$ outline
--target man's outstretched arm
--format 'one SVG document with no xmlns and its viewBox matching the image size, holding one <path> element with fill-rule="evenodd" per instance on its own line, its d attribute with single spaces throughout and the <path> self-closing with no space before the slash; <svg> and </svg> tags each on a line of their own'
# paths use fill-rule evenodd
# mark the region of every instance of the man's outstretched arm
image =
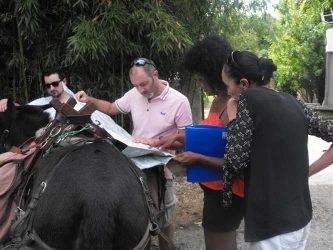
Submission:
<svg viewBox="0 0 333 250">
<path fill-rule="evenodd" d="M 106 101 L 98 99 L 92 97 L 87 95 L 84 91 L 80 91 L 75 94 L 75 95 L 78 100 L 85 103 L 89 101 L 95 104 L 98 110 L 106 114 L 110 115 L 114 115 L 120 113 L 115 103 L 113 101 L 113 103 Z"/>
</svg>

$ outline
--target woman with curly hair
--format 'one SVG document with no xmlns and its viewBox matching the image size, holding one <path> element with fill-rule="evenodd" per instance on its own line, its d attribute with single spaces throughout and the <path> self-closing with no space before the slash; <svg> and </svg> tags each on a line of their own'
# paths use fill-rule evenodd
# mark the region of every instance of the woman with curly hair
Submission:
<svg viewBox="0 0 333 250">
<path fill-rule="evenodd" d="M 184 63 L 186 68 L 191 72 L 195 73 L 197 78 L 197 85 L 203 89 L 208 96 L 215 96 L 209 111 L 208 117 L 199 124 L 211 125 L 225 127 L 228 125 L 229 119 L 226 111 L 227 103 L 230 97 L 227 93 L 227 89 L 221 78 L 221 70 L 228 57 L 233 50 L 230 44 L 223 36 L 211 35 L 200 41 L 199 41 L 186 53 Z M 238 228 L 243 217 L 244 210 L 243 203 L 243 181 L 238 178 L 233 187 L 233 206 L 228 209 L 223 209 L 222 205 L 223 191 L 223 181 L 211 181 L 201 182 L 200 185 L 204 193 L 204 202 L 202 224 L 204 230 L 206 249 L 210 250 L 231 249 L 237 249 L 236 238 L 236 229 Z M 210 168 L 221 168 L 223 164 L 223 158 L 211 157 L 191 152 L 185 152 L 176 156 L 175 159 L 185 167 L 197 164 L 201 164 Z"/>
<path fill-rule="evenodd" d="M 193 47 L 185 54 L 184 64 L 187 69 L 196 75 L 196 84 L 203 89 L 208 96 L 215 96 L 210 109 L 208 117 L 199 124 L 227 127 L 229 121 L 226 109 L 228 101 L 230 97 L 227 93 L 227 89 L 222 80 L 221 73 L 223 66 L 226 62 L 228 57 L 233 50 L 232 46 L 224 37 L 216 35 L 209 35 L 204 39 L 195 43 Z M 243 199 L 243 195 L 244 185 L 241 179 L 237 178 L 233 185 L 232 205 L 229 209 L 224 209 L 222 204 L 223 198 L 223 180 L 199 182 L 204 194 L 204 200 L 202 224 L 204 231 L 205 242 L 207 250 L 233 250 L 237 249 L 236 238 L 236 230 L 239 226 L 244 214 Z M 187 167 L 198 164 L 212 168 L 222 169 L 224 159 L 220 158 L 207 156 L 188 151 L 177 155 L 174 159 L 179 162 L 182 166 Z M 166 149 L 175 149 L 184 148 L 185 140 L 185 135 L 177 134 L 175 135 L 161 138 L 158 142 L 150 146 L 159 147 L 161 150 Z"/>
</svg>

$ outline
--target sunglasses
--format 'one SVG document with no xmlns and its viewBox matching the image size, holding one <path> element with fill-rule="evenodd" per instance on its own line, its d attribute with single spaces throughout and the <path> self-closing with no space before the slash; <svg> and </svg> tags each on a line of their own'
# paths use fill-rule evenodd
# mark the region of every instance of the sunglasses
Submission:
<svg viewBox="0 0 333 250">
<path fill-rule="evenodd" d="M 238 52 L 242 52 L 238 50 L 234 50 L 231 54 L 227 60 L 227 65 L 231 66 L 235 66 L 244 78 L 245 75 L 242 70 L 236 62 L 234 58 L 234 53 Z"/>
<path fill-rule="evenodd" d="M 60 82 L 63 80 L 58 80 L 60 81 L 56 81 L 51 83 L 47 83 L 45 84 L 48 90 L 51 86 L 52 85 L 54 87 L 58 87 Z"/>
<path fill-rule="evenodd" d="M 154 66 L 156 68 L 155 64 L 153 62 L 149 61 L 146 59 L 136 59 L 131 63 L 131 67 L 135 66 L 133 65 L 138 66 L 145 66 L 147 64 Z"/>
</svg>

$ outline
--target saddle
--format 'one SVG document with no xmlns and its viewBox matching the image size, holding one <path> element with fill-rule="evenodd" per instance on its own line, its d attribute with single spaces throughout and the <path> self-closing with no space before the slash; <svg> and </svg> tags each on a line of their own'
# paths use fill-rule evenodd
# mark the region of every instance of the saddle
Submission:
<svg viewBox="0 0 333 250">
<path fill-rule="evenodd" d="M 6 239 L 11 225 L 11 221 L 15 218 L 16 209 L 19 205 L 25 183 L 27 183 L 33 170 L 33 167 L 39 159 L 41 155 L 37 148 L 36 144 L 32 142 L 22 150 L 19 152 L 8 152 L 0 155 L 0 225 L 0 245 Z M 21 206 L 24 206 L 24 200 L 21 200 Z"/>
<path fill-rule="evenodd" d="M 8 234 L 10 229 L 11 242 L 6 245 L 19 249 L 23 246 L 30 246 L 35 249 L 46 250 L 52 249 L 40 239 L 32 227 L 32 222 L 34 214 L 34 210 L 43 191 L 43 187 L 41 184 L 36 193 L 30 194 L 29 201 L 26 192 L 29 181 L 40 158 L 53 147 L 62 143 L 69 134 L 73 135 L 73 132 L 79 128 L 81 132 L 88 133 L 87 137 L 93 140 L 104 138 L 108 138 L 114 141 L 112 137 L 104 130 L 95 124 L 91 122 L 90 116 L 96 109 L 95 105 L 88 103 L 78 112 L 73 108 L 76 102 L 73 98 L 70 98 L 67 103 L 61 103 L 57 98 L 51 101 L 52 106 L 57 110 L 56 118 L 44 128 L 41 134 L 37 138 L 33 138 L 18 148 L 12 148 L 10 152 L 1 155 L 0 164 L 0 245 L 4 243 L 8 238 Z M 154 236 L 159 234 L 168 242 L 172 249 L 176 249 L 172 242 L 160 229 L 156 221 L 156 216 L 152 208 L 153 203 L 149 194 L 147 183 L 143 182 L 143 177 L 136 175 L 141 184 L 145 197 L 150 217 L 145 235 L 134 250 L 144 249 L 150 240 L 149 234 Z M 81 140 L 86 142 L 86 139 Z"/>
<path fill-rule="evenodd" d="M 22 212 L 28 207 L 28 196 L 26 191 L 36 166 L 38 162 L 48 150 L 56 144 L 61 142 L 64 138 L 57 137 L 66 131 L 75 130 L 78 126 L 86 127 L 85 131 L 93 138 L 98 138 L 105 136 L 105 132 L 99 127 L 91 122 L 90 116 L 97 108 L 91 103 L 86 104 L 79 112 L 72 108 L 77 102 L 71 97 L 67 103 L 61 103 L 57 98 L 51 101 L 52 106 L 57 110 L 57 115 L 55 119 L 46 126 L 39 137 L 35 137 L 31 138 L 18 148 L 14 147 L 8 152 L 0 155 L 0 245 L 7 241 L 10 228 L 15 220 L 16 221 L 22 216 Z"/>
</svg>

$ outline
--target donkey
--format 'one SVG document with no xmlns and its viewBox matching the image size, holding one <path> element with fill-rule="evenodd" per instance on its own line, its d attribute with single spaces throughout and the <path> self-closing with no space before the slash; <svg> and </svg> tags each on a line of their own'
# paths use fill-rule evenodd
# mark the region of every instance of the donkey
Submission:
<svg viewBox="0 0 333 250">
<path fill-rule="evenodd" d="M 31 225 L 36 235 L 49 247 L 44 249 L 77 250 L 94 249 L 105 250 L 117 249 L 121 250 L 132 249 L 150 249 L 150 238 L 148 234 L 151 224 L 151 215 L 144 185 L 146 181 L 144 173 L 127 158 L 107 139 L 101 139 L 94 142 L 79 146 L 75 145 L 51 150 L 37 164 L 30 193 L 34 198 L 36 193 L 41 193 L 35 204 Z M 7 148 L 13 145 L 17 146 L 31 136 L 26 130 L 31 131 L 43 126 L 46 120 L 38 119 L 44 115 L 37 110 L 33 111 L 30 106 L 18 107 L 10 106 L 5 114 L 0 114 L 0 134 L 6 129 L 10 130 L 5 143 Z M 43 191 L 39 192 L 41 185 L 43 185 Z"/>
</svg>

